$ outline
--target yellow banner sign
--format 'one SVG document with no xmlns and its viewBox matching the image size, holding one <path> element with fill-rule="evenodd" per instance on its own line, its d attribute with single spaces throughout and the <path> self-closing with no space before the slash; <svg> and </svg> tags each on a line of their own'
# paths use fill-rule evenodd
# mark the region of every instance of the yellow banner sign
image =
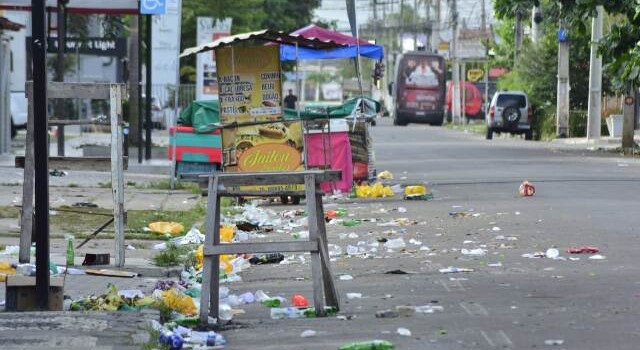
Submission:
<svg viewBox="0 0 640 350">
<path fill-rule="evenodd" d="M 480 80 L 484 75 L 484 71 L 481 69 L 471 69 L 467 71 L 467 80 L 469 81 L 476 82 Z"/>
<path fill-rule="evenodd" d="M 240 47 L 224 47 L 216 50 L 217 57 L 221 123 L 257 124 L 223 129 L 223 154 L 224 170 L 228 172 L 273 172 L 301 170 L 304 168 L 302 159 L 303 141 L 301 122 L 288 122 L 283 120 L 282 112 L 281 77 L 279 46 Z M 271 192 L 283 189 L 272 186 L 261 186 L 250 188 L 264 192 Z M 266 120 L 273 123 L 263 124 Z"/>
</svg>

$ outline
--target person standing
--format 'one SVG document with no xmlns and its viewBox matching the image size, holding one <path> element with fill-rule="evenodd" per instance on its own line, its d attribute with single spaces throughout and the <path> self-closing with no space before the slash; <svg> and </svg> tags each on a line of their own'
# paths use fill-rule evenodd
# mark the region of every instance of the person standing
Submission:
<svg viewBox="0 0 640 350">
<path fill-rule="evenodd" d="M 289 89 L 288 91 L 288 95 L 286 96 L 284 100 L 285 108 L 290 109 L 296 109 L 296 103 L 298 99 L 296 95 L 294 95 L 292 89 Z"/>
</svg>

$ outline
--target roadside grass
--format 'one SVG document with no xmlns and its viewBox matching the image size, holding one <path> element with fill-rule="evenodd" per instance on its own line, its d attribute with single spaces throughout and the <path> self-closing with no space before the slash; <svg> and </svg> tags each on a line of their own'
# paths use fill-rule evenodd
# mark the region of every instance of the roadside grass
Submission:
<svg viewBox="0 0 640 350">
<path fill-rule="evenodd" d="M 131 181 L 126 182 L 126 186 L 135 188 L 136 189 L 144 189 L 167 190 L 171 190 L 171 185 L 169 180 L 160 181 L 145 183 L 138 183 Z M 197 195 L 201 194 L 202 190 L 197 183 L 185 182 L 176 182 L 175 186 L 175 190 L 185 190 Z M 112 186 L 111 182 L 102 182 L 97 185 L 101 188 L 106 188 L 110 189 Z"/>
<path fill-rule="evenodd" d="M 188 264 L 193 263 L 194 259 L 193 252 L 197 249 L 197 245 L 189 245 L 177 246 L 173 244 L 169 244 L 167 248 L 157 253 L 152 259 L 154 265 L 162 267 L 175 266 Z"/>
<path fill-rule="evenodd" d="M 194 224 L 198 224 L 201 228 L 206 218 L 206 209 L 203 204 L 199 204 L 189 210 L 181 211 L 153 210 L 127 210 L 126 239 L 155 240 L 161 240 L 166 239 L 161 235 L 157 235 L 147 232 L 143 229 L 150 223 L 158 221 L 172 221 L 180 223 L 185 227 L 185 231 L 190 229 Z M 92 213 L 111 215 L 113 210 L 104 208 L 78 208 L 66 206 L 51 208 L 52 212 L 58 209 L 71 209 L 77 212 L 69 212 L 57 211 L 55 215 L 50 215 L 51 238 L 64 238 L 64 234 L 70 233 L 81 239 L 86 237 L 96 229 L 106 223 L 109 217 L 104 215 L 92 215 Z M 19 209 L 12 206 L 0 206 L 0 218 L 19 218 Z M 109 225 L 98 237 L 103 238 L 110 238 L 114 237 L 113 226 Z M 2 236 L 19 236 L 19 233 L 3 233 Z"/>
</svg>

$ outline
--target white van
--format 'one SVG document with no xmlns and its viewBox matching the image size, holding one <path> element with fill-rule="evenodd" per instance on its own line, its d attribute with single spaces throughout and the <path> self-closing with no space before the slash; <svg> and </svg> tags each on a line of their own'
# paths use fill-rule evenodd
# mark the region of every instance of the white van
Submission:
<svg viewBox="0 0 640 350">
<path fill-rule="evenodd" d="M 26 128 L 28 116 L 28 101 L 26 97 L 25 92 L 12 92 L 10 101 L 11 121 L 11 138 L 15 137 L 18 129 L 22 129 Z"/>
</svg>

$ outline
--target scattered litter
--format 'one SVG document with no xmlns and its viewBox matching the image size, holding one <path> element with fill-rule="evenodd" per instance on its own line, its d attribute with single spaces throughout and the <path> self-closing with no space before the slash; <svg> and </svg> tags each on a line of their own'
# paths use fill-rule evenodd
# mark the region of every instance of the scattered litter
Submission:
<svg viewBox="0 0 640 350">
<path fill-rule="evenodd" d="M 501 228 L 497 226 L 493 226 L 495 227 L 492 227 L 492 231 L 497 232 L 501 231 Z"/>
<path fill-rule="evenodd" d="M 405 248 L 406 245 L 403 238 L 397 238 L 395 239 L 390 239 L 385 242 L 384 245 L 386 249 L 398 249 Z"/>
<path fill-rule="evenodd" d="M 97 208 L 98 206 L 97 204 L 90 202 L 77 202 L 72 204 L 73 207 L 80 207 L 93 208 Z"/>
<path fill-rule="evenodd" d="M 469 272 L 473 272 L 476 270 L 469 268 L 461 268 L 453 267 L 449 267 L 447 268 L 439 269 L 439 272 L 442 273 L 446 274 L 449 273 L 458 273 Z"/>
<path fill-rule="evenodd" d="M 279 263 L 284 260 L 285 256 L 283 254 L 279 253 L 271 253 L 267 254 L 255 255 L 249 259 L 249 263 L 255 265 L 268 264 L 272 264 Z"/>
<path fill-rule="evenodd" d="M 126 249 L 131 250 L 136 250 L 136 249 L 135 247 L 131 245 L 127 245 Z"/>
<path fill-rule="evenodd" d="M 395 318 L 399 317 L 399 312 L 394 310 L 388 309 L 386 310 L 377 311 L 375 314 L 375 317 L 378 318 Z"/>
<path fill-rule="evenodd" d="M 395 346 L 391 343 L 387 341 L 383 340 L 371 340 L 369 341 L 357 342 L 344 344 L 337 349 L 340 350 L 388 350 L 395 349 Z"/>
<path fill-rule="evenodd" d="M 559 253 L 558 249 L 552 248 L 548 248 L 545 254 L 545 256 L 548 258 L 552 259 L 556 259 L 559 257 Z"/>
<path fill-rule="evenodd" d="M 486 250 L 485 250 L 481 248 L 478 248 L 474 249 L 461 249 L 461 253 L 464 255 L 473 256 L 483 256 L 486 254 Z"/>
<path fill-rule="evenodd" d="M 525 197 L 530 197 L 534 195 L 535 193 L 535 188 L 532 184 L 527 181 L 525 181 L 520 185 L 519 190 L 519 192 L 520 196 Z"/>
<path fill-rule="evenodd" d="M 409 329 L 400 327 L 400 328 L 397 329 L 396 333 L 402 336 L 411 336 L 411 331 Z"/>
<path fill-rule="evenodd" d="M 533 253 L 528 253 L 522 254 L 522 257 L 529 258 L 542 258 L 546 257 L 546 256 L 545 252 L 535 252 Z"/>
<path fill-rule="evenodd" d="M 598 254 L 594 255 L 593 255 L 588 258 L 591 260 L 602 260 L 606 259 L 606 257 L 602 255 Z"/>
<path fill-rule="evenodd" d="M 313 330 L 306 330 L 302 332 L 300 336 L 303 338 L 313 337 L 317 335 L 317 332 Z"/>
<path fill-rule="evenodd" d="M 353 280 L 353 276 L 346 274 L 345 275 L 341 275 L 340 274 L 339 279 L 343 281 Z"/>
<path fill-rule="evenodd" d="M 346 293 L 347 298 L 351 300 L 352 299 L 358 299 L 362 298 L 362 294 L 360 293 Z"/>
<path fill-rule="evenodd" d="M 399 213 L 406 213 L 407 211 L 408 210 L 404 207 L 398 207 L 397 210 Z"/>
<path fill-rule="evenodd" d="M 427 304 L 427 305 L 418 306 L 414 307 L 416 313 L 425 314 L 430 314 L 436 312 L 436 311 L 440 312 L 444 310 L 443 306 Z"/>
<path fill-rule="evenodd" d="M 389 171 L 386 170 L 379 173 L 378 172 L 377 178 L 383 180 L 393 180 L 393 174 Z"/>
<path fill-rule="evenodd" d="M 550 346 L 562 345 L 564 344 L 564 340 L 558 339 L 559 340 L 550 339 L 549 340 L 545 340 L 544 343 L 545 345 Z"/>
<path fill-rule="evenodd" d="M 573 248 L 567 249 L 566 252 L 570 254 L 596 254 L 600 252 L 599 248 L 587 246 L 581 246 L 583 247 Z"/>
<path fill-rule="evenodd" d="M 409 200 L 428 200 L 433 199 L 433 194 L 427 192 L 427 188 L 424 186 L 408 186 L 405 188 L 404 195 L 404 199 Z"/>
<path fill-rule="evenodd" d="M 361 224 L 360 220 L 352 219 L 350 220 L 345 220 L 341 221 L 341 224 L 346 227 L 353 227 L 357 226 Z"/>
<path fill-rule="evenodd" d="M 205 235 L 203 234 L 194 226 L 188 231 L 186 235 L 172 239 L 170 242 L 176 246 L 180 246 L 190 244 L 195 244 L 199 245 L 204 243 L 205 239 Z M 222 236 L 222 231 L 221 234 Z"/>
<path fill-rule="evenodd" d="M 112 277 L 119 277 L 132 278 L 137 276 L 137 274 L 132 272 L 123 271 L 117 270 L 102 269 L 98 270 L 90 269 L 86 269 L 85 272 L 89 275 L 107 276 Z"/>
<path fill-rule="evenodd" d="M 470 215 L 467 212 L 463 211 L 451 211 L 453 212 L 449 212 L 449 216 L 450 216 L 454 218 L 460 218 L 465 217 Z"/>
<path fill-rule="evenodd" d="M 387 274 L 393 274 L 397 275 L 402 274 L 408 274 L 410 273 L 403 270 L 397 269 L 395 270 L 391 270 L 384 273 Z"/>
<path fill-rule="evenodd" d="M 307 307 L 309 306 L 309 302 L 303 295 L 296 293 L 295 295 L 294 293 L 291 299 L 291 304 L 296 307 Z"/>
<path fill-rule="evenodd" d="M 411 244 L 418 245 L 418 246 L 422 245 L 422 242 L 414 239 L 413 238 L 409 240 L 410 245 Z"/>
<path fill-rule="evenodd" d="M 153 222 L 148 225 L 149 229 L 154 233 L 159 234 L 163 234 L 178 235 L 184 232 L 184 227 L 182 224 L 175 222 Z"/>
<path fill-rule="evenodd" d="M 394 195 L 394 190 L 388 186 L 384 186 L 381 182 L 377 182 L 372 186 L 366 185 L 356 186 L 355 191 L 357 198 L 379 198 L 390 197 Z"/>
<path fill-rule="evenodd" d="M 56 169 L 53 169 L 49 171 L 49 175 L 51 176 L 58 177 L 63 177 L 69 174 L 65 171 L 60 170 Z"/>
<path fill-rule="evenodd" d="M 488 263 L 487 266 L 490 267 L 501 267 L 504 265 L 500 262 L 496 262 L 498 263 Z"/>
</svg>

